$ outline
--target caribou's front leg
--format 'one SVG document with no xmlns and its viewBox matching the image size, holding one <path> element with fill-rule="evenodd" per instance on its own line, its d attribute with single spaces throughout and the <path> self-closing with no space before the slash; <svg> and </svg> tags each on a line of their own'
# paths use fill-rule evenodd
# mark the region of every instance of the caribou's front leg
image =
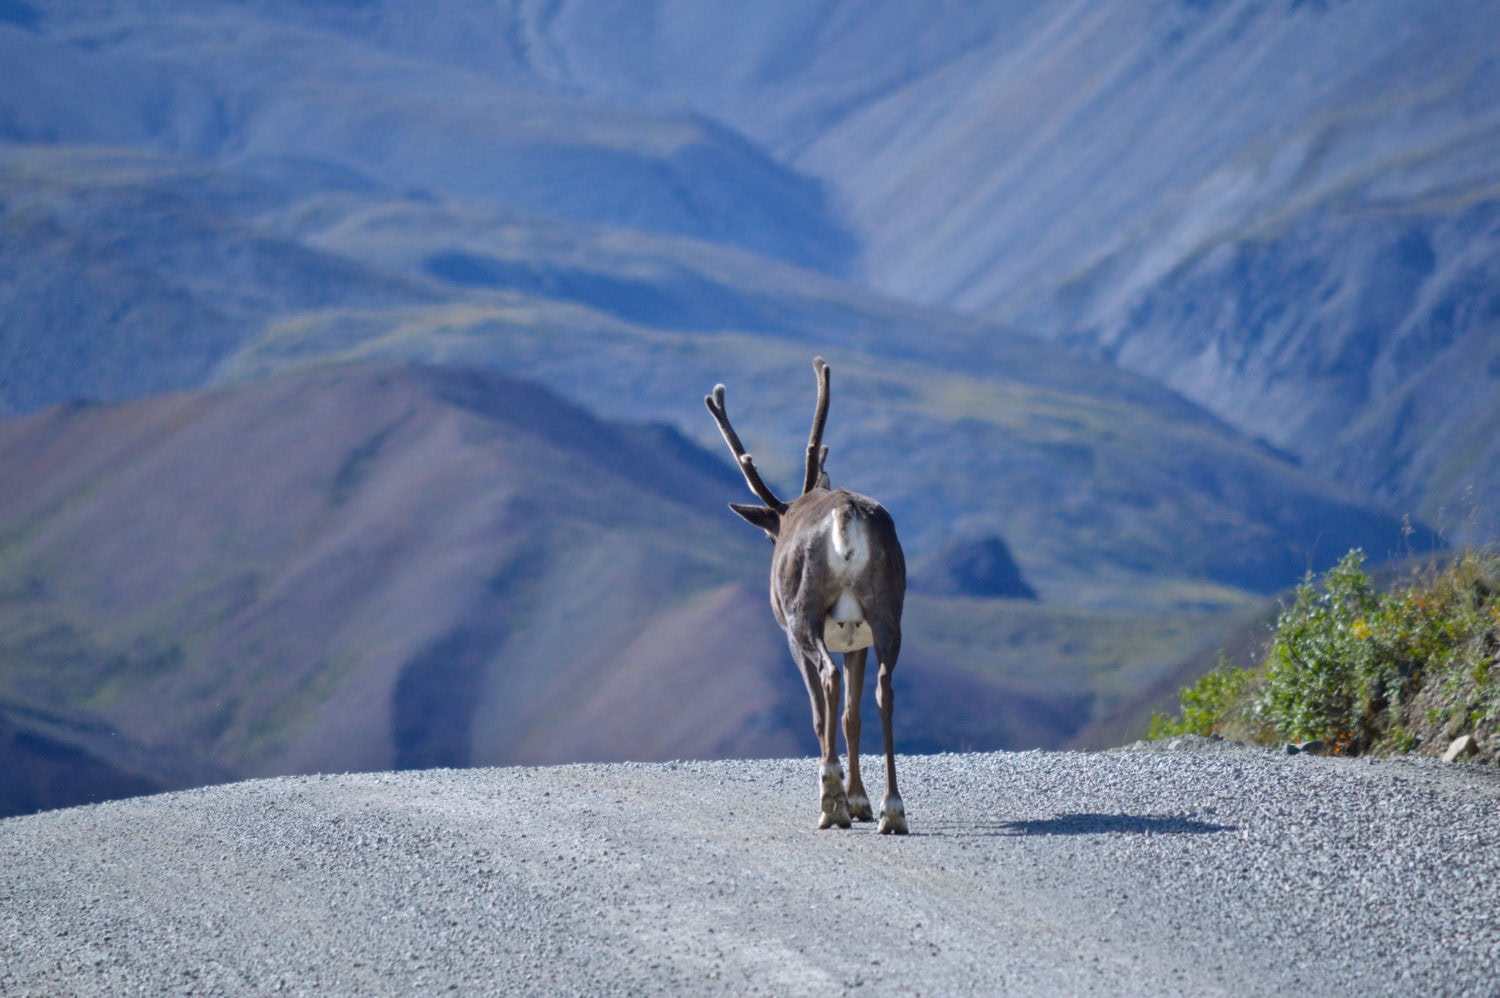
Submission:
<svg viewBox="0 0 1500 998">
<path fill-rule="evenodd" d="M 823 645 L 821 635 L 810 626 L 793 628 L 790 634 L 794 652 L 802 666 L 814 712 L 814 724 L 820 747 L 820 830 L 834 827 L 847 828 L 851 826 L 843 772 L 836 750 L 837 715 L 841 689 L 840 675 Z"/>
<path fill-rule="evenodd" d="M 867 649 L 844 652 L 845 692 L 843 723 L 848 759 L 847 803 L 850 816 L 854 821 L 873 821 L 873 814 L 867 794 L 861 779 L 859 759 L 861 730 L 860 708 L 866 661 Z"/>
</svg>

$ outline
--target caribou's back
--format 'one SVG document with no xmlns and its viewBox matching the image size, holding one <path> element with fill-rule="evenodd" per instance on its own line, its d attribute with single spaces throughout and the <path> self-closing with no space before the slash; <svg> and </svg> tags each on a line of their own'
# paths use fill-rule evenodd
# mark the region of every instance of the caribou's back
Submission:
<svg viewBox="0 0 1500 998">
<path fill-rule="evenodd" d="M 845 652 L 872 645 L 871 617 L 881 616 L 890 627 L 899 630 L 905 587 L 905 558 L 890 514 L 874 499 L 842 489 L 814 491 L 793 502 L 786 513 L 782 538 L 772 559 L 771 602 L 780 625 L 806 611 L 823 624 L 825 641 L 830 651 Z M 810 600 L 818 605 L 804 606 Z"/>
</svg>

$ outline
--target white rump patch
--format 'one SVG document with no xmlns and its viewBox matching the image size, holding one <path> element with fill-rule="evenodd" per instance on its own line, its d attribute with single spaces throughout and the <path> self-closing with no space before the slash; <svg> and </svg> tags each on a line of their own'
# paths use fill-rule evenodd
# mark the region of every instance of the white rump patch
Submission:
<svg viewBox="0 0 1500 998">
<path fill-rule="evenodd" d="M 870 549 L 864 522 L 857 517 L 851 517 L 847 508 L 837 506 L 829 518 L 830 542 L 828 549 L 829 566 L 835 580 L 845 584 L 824 623 L 824 644 L 830 652 L 847 652 L 870 647 L 873 643 L 873 634 L 849 585 L 864 572 L 869 561 Z"/>
<path fill-rule="evenodd" d="M 858 576 L 863 572 L 868 562 L 870 550 L 864 521 L 856 516 L 851 516 L 847 508 L 841 506 L 835 508 L 830 516 L 831 543 L 829 547 L 830 566 L 837 576 L 846 579 Z"/>
</svg>

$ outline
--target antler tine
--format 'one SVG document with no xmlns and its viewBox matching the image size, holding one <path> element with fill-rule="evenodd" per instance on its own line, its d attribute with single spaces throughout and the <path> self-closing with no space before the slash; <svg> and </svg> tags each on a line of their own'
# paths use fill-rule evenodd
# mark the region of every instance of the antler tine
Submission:
<svg viewBox="0 0 1500 998">
<path fill-rule="evenodd" d="M 819 383 L 818 396 L 814 419 L 807 447 L 803 492 L 804 496 L 819 485 L 823 462 L 826 457 L 826 448 L 822 448 L 822 438 L 828 414 L 830 386 L 830 370 L 823 358 L 819 356 L 814 359 L 813 364 Z"/>
<path fill-rule="evenodd" d="M 725 385 L 717 384 L 711 396 L 705 396 L 705 404 L 715 420 L 726 443 L 729 447 L 752 492 L 769 507 L 783 513 L 787 507 L 764 482 L 754 464 L 752 456 L 747 452 L 729 421 L 725 405 Z"/>
</svg>

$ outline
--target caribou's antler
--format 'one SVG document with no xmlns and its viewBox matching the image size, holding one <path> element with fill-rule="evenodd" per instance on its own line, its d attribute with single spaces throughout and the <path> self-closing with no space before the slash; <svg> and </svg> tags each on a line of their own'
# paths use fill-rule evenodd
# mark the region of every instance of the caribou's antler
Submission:
<svg viewBox="0 0 1500 998">
<path fill-rule="evenodd" d="M 822 357 L 815 357 L 813 364 L 819 383 L 818 395 L 814 418 L 806 452 L 805 473 L 802 494 L 806 495 L 822 484 L 824 463 L 827 455 L 827 448 L 821 445 L 829 409 L 830 369 Z"/>
<path fill-rule="evenodd" d="M 731 450 L 751 490 L 769 507 L 780 513 L 786 512 L 787 504 L 778 498 L 762 479 L 754 464 L 752 457 L 745 449 L 729 421 L 725 406 L 725 386 L 721 384 L 715 386 L 712 396 L 705 396 L 705 404 L 715 420 L 726 443 Z"/>
</svg>

